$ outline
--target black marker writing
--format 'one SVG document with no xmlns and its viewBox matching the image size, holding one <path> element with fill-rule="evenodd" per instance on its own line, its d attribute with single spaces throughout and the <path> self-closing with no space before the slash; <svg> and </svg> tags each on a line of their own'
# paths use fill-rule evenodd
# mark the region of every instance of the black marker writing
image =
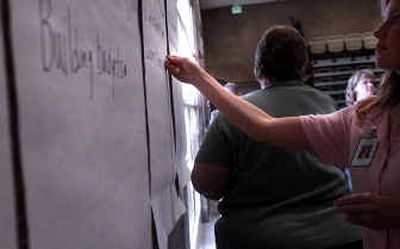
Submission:
<svg viewBox="0 0 400 249">
<path fill-rule="evenodd" d="M 94 61 L 96 61 L 97 75 L 106 75 L 111 76 L 113 88 L 112 91 L 112 97 L 114 97 L 115 89 L 115 78 L 122 79 L 128 75 L 128 69 L 126 64 L 121 57 L 119 48 L 112 50 L 101 43 L 100 35 L 96 33 L 95 49 L 91 48 L 85 48 L 79 45 L 78 39 L 79 35 L 79 29 L 73 24 L 71 11 L 68 7 L 66 15 L 67 25 L 67 31 L 58 30 L 53 26 L 51 21 L 52 15 L 52 4 L 51 0 L 39 0 L 40 34 L 41 59 L 42 69 L 45 72 L 50 72 L 54 69 L 61 71 L 66 76 L 80 73 L 82 70 L 87 70 L 89 74 L 90 90 L 90 97 L 93 98 L 94 94 Z"/>
</svg>

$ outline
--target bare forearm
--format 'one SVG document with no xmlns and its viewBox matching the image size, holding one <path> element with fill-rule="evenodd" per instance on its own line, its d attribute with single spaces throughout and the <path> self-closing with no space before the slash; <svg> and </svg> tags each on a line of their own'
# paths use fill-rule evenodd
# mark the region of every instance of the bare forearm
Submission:
<svg viewBox="0 0 400 249">
<path fill-rule="evenodd" d="M 203 72 L 199 81 L 194 84 L 212 103 L 216 105 L 221 112 L 234 124 L 253 138 L 259 140 L 265 140 L 266 138 L 261 136 L 266 134 L 266 130 L 268 127 L 268 122 L 274 119 L 272 117 L 250 103 L 237 96 L 234 95 L 227 91 L 211 76 L 205 72 Z"/>
<path fill-rule="evenodd" d="M 239 97 L 234 95 L 226 90 L 210 75 L 207 72 L 203 71 L 197 82 L 193 84 L 214 104 L 215 104 L 228 120 L 246 133 L 255 140 L 267 142 L 272 145 L 289 148 L 311 150 L 310 145 L 301 125 L 299 117 L 274 118 L 255 106 Z"/>
<path fill-rule="evenodd" d="M 274 118 L 267 114 L 250 103 L 228 92 L 210 75 L 203 69 L 186 58 L 175 56 L 168 56 L 165 62 L 166 67 L 176 78 L 183 82 L 189 82 L 198 88 L 228 119 L 232 123 L 242 130 L 255 140 L 264 141 L 274 145 L 279 146 L 301 149 L 308 149 L 309 145 L 306 136 L 303 131 L 299 118 L 290 117 L 288 118 Z"/>
</svg>

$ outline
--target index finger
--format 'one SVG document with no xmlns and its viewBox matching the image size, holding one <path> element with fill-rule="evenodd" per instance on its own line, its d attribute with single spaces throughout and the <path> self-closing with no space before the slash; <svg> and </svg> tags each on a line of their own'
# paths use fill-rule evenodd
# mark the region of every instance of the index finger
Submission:
<svg viewBox="0 0 400 249">
<path fill-rule="evenodd" d="M 337 206 L 339 206 L 351 204 L 364 203 L 370 200 L 371 200 L 371 193 L 365 192 L 367 193 L 361 193 L 353 194 L 346 196 L 340 198 L 334 201 L 334 205 Z"/>
<path fill-rule="evenodd" d="M 175 55 L 167 55 L 166 57 L 166 61 L 170 62 L 171 63 L 176 63 L 180 62 L 183 58 L 184 57 L 180 57 Z"/>
<path fill-rule="evenodd" d="M 379 210 L 379 207 L 375 206 L 371 204 L 354 204 L 350 205 L 345 205 L 337 207 L 337 211 L 344 213 L 350 214 L 371 213 L 375 212 Z"/>
</svg>

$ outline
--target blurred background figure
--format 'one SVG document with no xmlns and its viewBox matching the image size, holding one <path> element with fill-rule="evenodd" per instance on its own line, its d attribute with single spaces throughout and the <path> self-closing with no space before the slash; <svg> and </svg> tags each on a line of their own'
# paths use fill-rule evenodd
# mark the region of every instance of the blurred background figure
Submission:
<svg viewBox="0 0 400 249">
<path fill-rule="evenodd" d="M 375 95 L 377 90 L 374 83 L 375 76 L 372 70 L 368 69 L 364 69 L 355 71 L 348 81 L 346 89 L 346 106 L 350 106 L 356 103 L 361 100 L 365 99 L 373 95 Z M 344 168 L 344 172 L 350 189 L 353 189 L 351 176 L 350 172 L 350 168 Z"/>
<path fill-rule="evenodd" d="M 374 82 L 375 77 L 373 71 L 369 69 L 365 69 L 357 71 L 349 78 L 346 90 L 346 102 L 347 106 L 353 105 L 359 101 L 369 97 L 376 94 L 376 88 Z"/>
</svg>

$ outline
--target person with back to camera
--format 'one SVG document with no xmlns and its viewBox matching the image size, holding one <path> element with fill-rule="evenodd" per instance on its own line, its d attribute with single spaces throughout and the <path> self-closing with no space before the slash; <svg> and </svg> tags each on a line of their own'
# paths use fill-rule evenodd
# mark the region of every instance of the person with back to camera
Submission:
<svg viewBox="0 0 400 249">
<path fill-rule="evenodd" d="M 349 79 L 347 84 L 346 91 L 346 105 L 349 106 L 369 97 L 376 94 L 376 88 L 374 84 L 374 79 L 375 79 L 373 71 L 369 69 L 363 69 L 355 72 L 353 74 Z"/>
<path fill-rule="evenodd" d="M 349 193 L 342 173 L 339 169 L 322 165 L 312 154 L 301 151 L 290 151 L 255 141 L 229 123 L 222 115 L 218 115 L 210 127 L 196 157 L 195 164 L 192 174 L 192 181 L 197 191 L 211 199 L 222 199 L 219 204 L 221 216 L 215 226 L 216 245 L 218 249 L 304 249 L 345 248 L 362 248 L 361 233 L 360 228 L 346 223 L 343 216 L 333 209 L 333 200 Z M 314 113 L 325 114 L 335 111 L 333 100 L 317 90 L 305 85 L 302 80 L 305 65 L 308 61 L 305 41 L 296 30 L 288 26 L 273 26 L 263 35 L 256 49 L 254 70 L 257 80 L 266 88 L 248 94 L 244 98 L 263 110 L 276 116 L 295 116 Z"/>
<path fill-rule="evenodd" d="M 207 72 L 197 65 L 184 58 L 172 56 L 168 57 L 165 63 L 170 72 L 177 78 L 185 82 L 189 82 L 198 88 L 207 98 L 211 100 L 230 121 L 253 138 L 275 146 L 308 150 L 314 153 L 325 162 L 335 164 L 339 166 L 350 165 L 354 189 L 354 193 L 335 201 L 336 208 L 345 215 L 348 222 L 363 226 L 364 249 L 400 249 L 400 152 L 400 41 L 400 0 L 382 0 L 383 22 L 374 34 L 378 38 L 377 53 L 377 65 L 387 71 L 377 96 L 369 98 L 347 108 L 325 115 L 308 115 L 297 117 L 286 117 L 280 118 L 272 117 L 248 102 L 224 91 Z M 364 147 L 371 147 L 368 158 L 358 158 Z"/>
</svg>

